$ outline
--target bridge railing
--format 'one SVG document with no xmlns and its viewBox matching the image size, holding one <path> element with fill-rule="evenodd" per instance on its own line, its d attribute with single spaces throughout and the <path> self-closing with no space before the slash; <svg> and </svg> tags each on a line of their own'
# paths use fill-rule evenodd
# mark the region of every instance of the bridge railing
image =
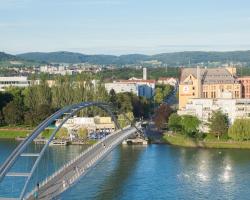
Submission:
<svg viewBox="0 0 250 200">
<path fill-rule="evenodd" d="M 102 143 L 102 142 L 111 137 L 113 137 L 120 132 L 127 129 L 131 127 L 130 124 L 122 129 L 120 129 L 109 135 L 103 138 L 96 143 L 87 148 L 86 150 L 81 153 L 73 159 L 69 161 L 69 162 L 65 164 L 59 169 L 54 173 L 48 177 L 46 177 L 44 181 L 43 180 L 41 184 L 39 184 L 40 186 L 41 187 L 45 185 L 55 177 L 58 175 L 67 168 L 78 160 L 89 152 L 96 147 Z M 26 197 L 28 197 L 30 196 L 36 192 L 36 188 L 35 188 L 27 194 Z"/>
</svg>

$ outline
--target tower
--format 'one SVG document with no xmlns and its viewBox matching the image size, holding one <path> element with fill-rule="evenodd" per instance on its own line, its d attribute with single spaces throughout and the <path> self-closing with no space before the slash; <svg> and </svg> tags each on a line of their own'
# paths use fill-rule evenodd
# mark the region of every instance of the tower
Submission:
<svg viewBox="0 0 250 200">
<path fill-rule="evenodd" d="M 202 91 L 201 79 L 201 75 L 200 68 L 201 67 L 197 66 L 197 94 L 198 98 L 201 98 L 201 93 L 202 95 L 201 89 Z"/>
<path fill-rule="evenodd" d="M 147 68 L 144 67 L 143 70 L 143 80 L 147 80 Z"/>
</svg>

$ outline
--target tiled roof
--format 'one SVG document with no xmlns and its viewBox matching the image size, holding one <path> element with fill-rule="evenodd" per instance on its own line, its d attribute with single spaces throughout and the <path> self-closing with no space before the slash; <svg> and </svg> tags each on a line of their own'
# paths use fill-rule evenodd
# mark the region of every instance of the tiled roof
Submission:
<svg viewBox="0 0 250 200">
<path fill-rule="evenodd" d="M 156 81 L 154 80 L 120 80 L 120 82 L 129 83 L 156 83 Z"/>
<path fill-rule="evenodd" d="M 177 78 L 169 77 L 159 77 L 158 81 L 159 80 L 167 80 L 174 79 L 175 80 Z"/>
<path fill-rule="evenodd" d="M 236 79 L 227 69 L 223 68 L 207 68 L 209 69 L 200 68 L 200 76 L 202 84 L 208 84 L 225 83 L 223 84 L 230 83 L 238 83 L 238 81 Z M 183 83 L 186 78 L 191 75 L 197 78 L 197 68 L 184 68 L 181 73 L 180 82 Z"/>
</svg>

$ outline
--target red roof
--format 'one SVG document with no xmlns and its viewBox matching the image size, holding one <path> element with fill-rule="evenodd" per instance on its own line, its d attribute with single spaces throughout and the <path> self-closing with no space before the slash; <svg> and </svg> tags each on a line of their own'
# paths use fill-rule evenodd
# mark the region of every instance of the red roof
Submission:
<svg viewBox="0 0 250 200">
<path fill-rule="evenodd" d="M 156 83 L 156 81 L 154 80 L 120 80 L 120 82 L 131 83 Z"/>
<path fill-rule="evenodd" d="M 177 78 L 169 77 L 159 77 L 158 81 L 159 80 L 164 80 L 175 79 Z"/>
</svg>

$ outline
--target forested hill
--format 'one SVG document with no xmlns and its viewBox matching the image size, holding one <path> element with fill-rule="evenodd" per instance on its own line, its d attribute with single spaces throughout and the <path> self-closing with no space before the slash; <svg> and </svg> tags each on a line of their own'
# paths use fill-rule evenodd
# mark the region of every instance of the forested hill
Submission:
<svg viewBox="0 0 250 200">
<path fill-rule="evenodd" d="M 118 56 L 108 55 L 89 55 L 78 53 L 68 52 L 63 51 L 59 52 L 49 52 L 51 53 L 35 52 L 27 53 L 16 55 L 19 57 L 25 59 L 43 62 L 43 61 L 51 63 L 82 63 L 86 62 L 94 64 L 132 64 L 139 63 L 144 60 L 145 60 L 149 57 L 145 55 L 134 54 Z"/>
<path fill-rule="evenodd" d="M 16 56 L 4 53 L 5 52 L 0 52 L 0 61 L 5 61 L 16 60 L 21 59 L 16 57 Z"/>
<path fill-rule="evenodd" d="M 250 51 L 241 51 L 219 52 L 211 52 L 195 51 L 191 51 L 171 53 L 165 53 L 153 55 L 131 54 L 118 56 L 108 55 L 88 55 L 79 53 L 75 53 L 62 51 L 63 52 L 55 52 L 45 53 L 37 52 L 27 53 L 16 55 L 23 59 L 32 60 L 40 62 L 61 63 L 77 63 L 88 62 L 94 64 L 116 64 L 120 65 L 127 64 L 139 64 L 146 61 L 159 61 L 166 64 L 171 65 L 186 65 L 190 63 L 193 64 L 199 63 L 216 62 L 245 62 L 250 63 Z"/>
</svg>

